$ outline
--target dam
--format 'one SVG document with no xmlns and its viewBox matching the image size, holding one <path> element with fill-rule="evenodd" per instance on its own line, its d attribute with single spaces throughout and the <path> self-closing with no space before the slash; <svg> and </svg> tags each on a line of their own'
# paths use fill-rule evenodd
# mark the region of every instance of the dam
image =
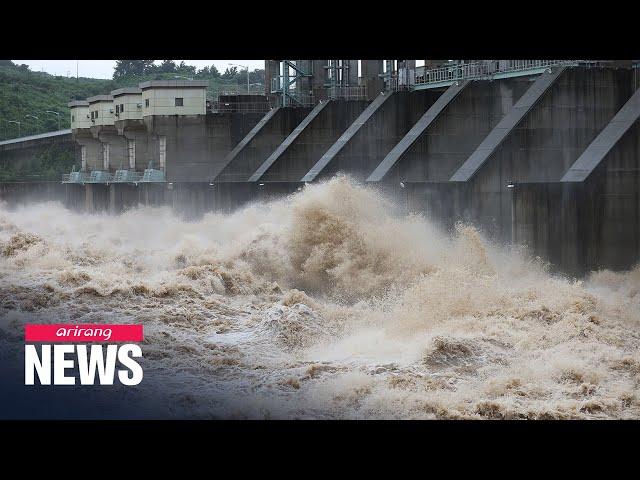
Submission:
<svg viewBox="0 0 640 480">
<path fill-rule="evenodd" d="M 341 174 L 376 188 L 400 202 L 407 211 L 421 213 L 450 231 L 459 222 L 472 224 L 497 243 L 525 245 L 560 272 L 578 276 L 600 269 L 627 270 L 640 261 L 640 101 L 638 63 L 631 61 L 522 60 L 430 61 L 417 68 L 413 60 L 266 60 L 265 93 L 207 96 L 207 82 L 195 80 L 153 80 L 69 103 L 72 129 L 35 137 L 0 142 L 0 162 L 28 162 L 35 148 L 55 142 L 74 153 L 77 166 L 59 182 L 0 183 L 0 198 L 12 204 L 26 199 L 59 200 L 74 211 L 120 213 L 135 205 L 168 205 L 178 212 L 198 217 L 207 212 L 232 212 L 250 202 L 276 198 Z"/>
<path fill-rule="evenodd" d="M 71 128 L 0 141 L 0 169 L 24 172 L 23 181 L 0 182 L 0 417 L 11 419 L 635 419 L 640 418 L 640 314 L 638 117 L 640 113 L 637 61 L 540 60 L 426 60 L 419 67 L 411 60 L 266 60 L 264 91 L 215 92 L 202 80 L 157 78 L 69 100 Z M 25 386 L 28 325 L 105 332 L 112 327 L 135 327 L 142 356 L 134 356 L 144 375 L 129 385 L 117 378 L 114 384 L 82 384 L 85 348 L 74 348 L 78 384 L 53 389 L 42 376 Z M 56 181 L 41 181 L 34 175 L 42 152 L 64 153 L 64 167 L 55 171 Z"/>
</svg>

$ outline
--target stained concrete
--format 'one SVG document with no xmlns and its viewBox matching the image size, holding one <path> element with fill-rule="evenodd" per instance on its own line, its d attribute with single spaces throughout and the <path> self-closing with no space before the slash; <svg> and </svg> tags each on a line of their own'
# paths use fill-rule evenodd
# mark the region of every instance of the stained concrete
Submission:
<svg viewBox="0 0 640 480">
<path fill-rule="evenodd" d="M 309 123 L 278 157 L 270 167 L 260 176 L 259 181 L 264 182 L 298 182 L 333 144 L 354 120 L 360 115 L 367 105 L 368 101 L 338 99 L 324 103 L 325 107 Z"/>
<path fill-rule="evenodd" d="M 159 165 L 159 151 L 156 157 L 157 142 L 156 138 L 160 136 L 166 136 L 166 180 L 172 182 L 207 182 L 213 180 L 223 163 L 226 156 L 242 139 L 260 119 L 264 115 L 260 113 L 234 113 L 209 113 L 205 116 L 153 116 L 145 117 L 145 123 L 148 132 L 153 133 L 154 141 L 152 146 L 154 158 L 158 158 L 158 163 L 154 161 L 154 165 Z"/>
<path fill-rule="evenodd" d="M 215 182 L 246 182 L 262 162 L 266 160 L 308 114 L 312 108 L 303 108 L 285 107 L 279 109 L 267 123 L 224 169 L 215 177 Z"/>
<path fill-rule="evenodd" d="M 316 178 L 316 180 L 325 179 L 339 172 L 347 173 L 358 179 L 366 179 L 376 167 L 425 112 L 437 99 L 441 93 L 433 90 L 424 90 L 412 92 L 397 92 L 382 105 L 332 159 Z"/>
<path fill-rule="evenodd" d="M 532 252 L 548 260 L 557 270 L 578 276 L 599 269 L 626 270 L 640 261 L 640 122 L 636 121 L 609 153 L 594 172 L 583 182 L 553 182 L 516 184 L 512 191 L 514 231 L 514 241 L 527 245 Z"/>
</svg>

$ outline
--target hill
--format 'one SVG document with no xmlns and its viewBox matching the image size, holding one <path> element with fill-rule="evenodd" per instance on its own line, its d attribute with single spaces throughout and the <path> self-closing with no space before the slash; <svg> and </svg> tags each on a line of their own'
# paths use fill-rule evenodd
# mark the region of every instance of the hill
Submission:
<svg viewBox="0 0 640 480">
<path fill-rule="evenodd" d="M 93 95 L 106 94 L 117 88 L 137 85 L 143 81 L 161 79 L 174 79 L 176 75 L 209 81 L 208 97 L 214 98 L 218 91 L 235 90 L 243 92 L 246 87 L 246 72 L 232 68 L 221 74 L 213 67 L 198 70 L 183 64 L 177 65 L 172 61 L 165 61 L 160 65 L 149 65 L 147 61 L 118 61 L 123 68 L 115 72 L 112 80 L 58 76 L 32 71 L 25 65 L 16 65 L 8 60 L 0 60 L 0 141 L 30 135 L 70 128 L 68 101 L 76 99 L 84 99 Z M 28 163 L 8 161 L 0 161 L 0 182 L 28 181 L 37 180 L 59 181 L 61 174 L 69 172 L 76 161 L 73 150 L 55 144 L 36 153 L 33 159 Z M 262 92 L 264 80 L 264 70 L 253 70 L 249 76 L 254 90 Z M 140 62 L 145 63 L 145 67 L 136 72 Z M 47 111 L 60 113 L 59 117 Z"/>
<path fill-rule="evenodd" d="M 100 94 L 107 94 L 112 90 L 126 86 L 134 86 L 143 81 L 159 79 L 174 79 L 177 74 L 209 81 L 209 96 L 213 97 L 218 90 L 246 88 L 246 73 L 231 69 L 221 75 L 215 70 L 206 68 L 196 72 L 193 67 L 172 65 L 173 70 L 168 72 L 154 71 L 137 75 L 125 74 L 111 80 L 57 76 L 42 72 L 31 71 L 26 65 L 18 66 L 7 60 L 0 60 L 0 140 L 3 140 L 50 131 L 69 128 L 69 111 L 67 104 L 70 100 L 81 99 Z M 250 73 L 250 81 L 254 83 L 264 79 L 264 71 L 256 70 Z M 59 125 L 57 115 L 46 111 L 53 111 L 60 114 Z M 153 69 L 158 71 L 160 66 Z"/>
</svg>

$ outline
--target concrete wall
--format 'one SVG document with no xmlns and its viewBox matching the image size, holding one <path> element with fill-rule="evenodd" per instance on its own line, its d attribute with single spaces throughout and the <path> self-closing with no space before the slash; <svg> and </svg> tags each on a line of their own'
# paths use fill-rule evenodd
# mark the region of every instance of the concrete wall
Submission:
<svg viewBox="0 0 640 480">
<path fill-rule="evenodd" d="M 77 106 L 70 108 L 70 122 L 72 130 L 80 128 L 89 128 L 92 124 L 90 118 L 88 118 L 89 112 L 89 106 Z"/>
<path fill-rule="evenodd" d="M 420 117 L 438 97 L 441 93 L 431 90 L 410 92 L 395 92 L 369 119 L 324 169 L 317 179 L 326 178 L 340 172 L 348 173 L 357 178 L 363 179 L 367 177 L 384 158 L 389 151 L 396 145 Z"/>
<path fill-rule="evenodd" d="M 125 94 L 114 96 L 114 105 L 118 106 L 119 111 L 115 121 L 134 120 L 141 120 L 143 117 L 143 106 L 142 93 L 137 94 Z"/>
<path fill-rule="evenodd" d="M 482 224 L 502 223 L 503 239 L 508 241 L 511 227 L 509 182 L 557 182 L 589 144 L 613 117 L 630 96 L 632 92 L 631 71 L 626 69 L 574 68 L 565 71 L 497 149 L 471 180 L 473 192 L 475 217 Z"/>
<path fill-rule="evenodd" d="M 154 156 L 156 143 L 153 134 L 147 131 L 145 124 L 142 120 L 127 120 L 125 121 L 116 121 L 116 127 L 120 135 L 123 135 L 126 140 L 126 155 L 128 168 L 131 168 L 129 153 L 129 142 L 134 142 L 134 147 L 133 151 L 135 164 L 134 169 L 139 172 L 142 172 L 149 167 L 151 160 L 155 169 L 159 166 L 158 159 Z"/>
<path fill-rule="evenodd" d="M 221 167 L 225 157 L 262 117 L 262 113 L 211 113 L 206 115 L 182 116 L 153 116 L 145 117 L 145 125 L 152 136 L 149 146 L 156 168 L 160 165 L 158 139 L 162 136 L 166 137 L 166 179 L 170 182 L 210 182 Z"/>
<path fill-rule="evenodd" d="M 143 88 L 142 94 L 143 112 L 143 116 L 164 115 L 205 115 L 206 111 L 206 88 Z M 175 106 L 175 98 L 183 98 L 183 106 Z"/>
<path fill-rule="evenodd" d="M 361 60 L 361 74 L 366 88 L 367 98 L 372 101 L 378 94 L 384 90 L 384 80 L 380 76 L 383 72 L 383 60 Z"/>
<path fill-rule="evenodd" d="M 342 99 L 330 101 L 324 108 L 308 125 L 265 173 L 260 180 L 266 182 L 298 182 L 320 158 L 367 106 L 368 102 L 364 101 L 348 101 Z"/>
<path fill-rule="evenodd" d="M 92 126 L 98 127 L 99 126 L 113 126 L 115 118 L 114 116 L 115 108 L 112 100 L 98 100 L 96 101 L 89 101 L 89 108 L 90 116 L 93 112 L 93 121 L 90 120 Z"/>
<path fill-rule="evenodd" d="M 429 127 L 407 150 L 388 173 L 386 179 L 393 182 L 447 182 L 452 175 L 467 159 L 487 135 L 528 88 L 532 82 L 527 79 L 519 78 L 494 81 L 475 81 L 468 84 L 451 102 Z"/>
<path fill-rule="evenodd" d="M 513 229 L 515 242 L 527 245 L 532 252 L 551 262 L 555 269 L 578 276 L 598 269 L 627 270 L 640 260 L 640 122 L 637 121 L 625 134 L 585 182 L 565 183 L 557 182 L 516 184 L 513 189 Z"/>
<path fill-rule="evenodd" d="M 216 182 L 246 182 L 255 171 L 286 138 L 307 115 L 312 110 L 308 108 L 301 108 L 285 107 L 278 110 L 275 114 L 253 139 L 236 157 L 230 164 L 226 166 L 216 178 Z"/>
<path fill-rule="evenodd" d="M 102 143 L 102 161 L 98 169 L 101 170 L 114 172 L 116 170 L 128 168 L 128 158 L 126 138 L 118 134 L 117 129 L 113 126 L 104 126 L 100 127 L 92 127 L 92 132 L 97 139 Z M 105 152 L 109 153 L 105 158 Z"/>
</svg>

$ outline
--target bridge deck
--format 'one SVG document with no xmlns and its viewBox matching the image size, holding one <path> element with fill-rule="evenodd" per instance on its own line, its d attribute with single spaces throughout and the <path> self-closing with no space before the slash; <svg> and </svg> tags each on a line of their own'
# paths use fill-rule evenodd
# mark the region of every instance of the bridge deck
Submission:
<svg viewBox="0 0 640 480">
<path fill-rule="evenodd" d="M 3 141 L 0 142 L 0 147 L 7 145 L 16 144 L 36 140 L 45 139 L 53 137 L 67 135 L 71 135 L 71 129 L 67 129 L 65 130 L 61 130 L 23 137 L 21 137 Z"/>
</svg>

